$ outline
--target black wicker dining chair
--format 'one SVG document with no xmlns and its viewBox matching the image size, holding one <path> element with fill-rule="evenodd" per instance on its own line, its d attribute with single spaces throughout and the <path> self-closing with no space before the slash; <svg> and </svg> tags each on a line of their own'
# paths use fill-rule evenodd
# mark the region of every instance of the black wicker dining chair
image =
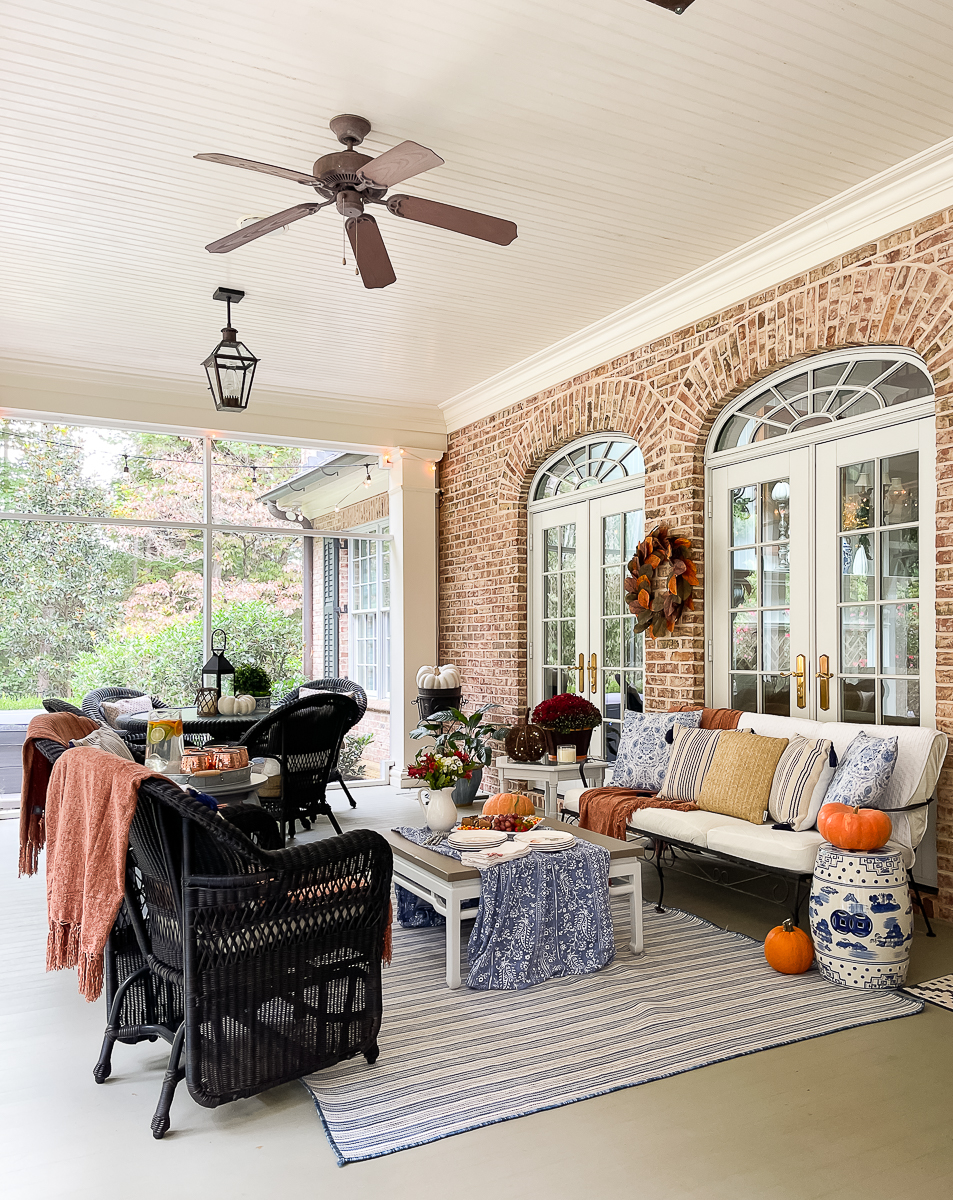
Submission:
<svg viewBox="0 0 953 1200">
<path fill-rule="evenodd" d="M 153 1136 L 160 1140 L 170 1128 L 170 1110 L 177 1084 L 184 1078 L 192 1098 L 207 1108 L 256 1094 L 361 1053 L 373 1064 L 382 1015 L 381 961 L 388 921 L 393 852 L 381 835 L 367 829 L 293 848 L 269 851 L 257 846 L 234 826 L 169 782 L 147 779 L 141 785 L 131 828 L 124 901 L 105 952 L 105 986 L 108 1015 L 102 1050 L 93 1073 L 98 1084 L 110 1077 L 114 1043 L 166 1040 L 172 1047 L 152 1125 Z M 36 743 L 51 760 L 69 751 L 54 742 Z"/>
<path fill-rule="evenodd" d="M 327 816 L 338 835 L 342 832 L 326 797 L 327 785 L 336 764 L 345 733 L 356 723 L 356 703 L 353 697 L 338 693 L 325 693 L 294 700 L 273 710 L 244 734 L 238 744 L 247 746 L 249 757 L 273 757 L 281 763 L 280 790 L 278 798 L 260 797 L 261 805 L 276 816 L 287 839 L 293 837 L 298 820 L 308 830 L 318 814 Z"/>
<path fill-rule="evenodd" d="M 366 691 L 358 684 L 348 678 L 325 678 L 304 683 L 287 694 L 280 702 L 283 705 L 298 699 L 300 688 L 350 695 L 356 701 L 358 708 L 358 716 L 354 723 L 358 724 L 366 714 L 368 703 Z M 340 785 L 352 808 L 356 808 L 356 802 L 347 787 L 342 773 L 336 761 L 328 781 Z"/>
<path fill-rule="evenodd" d="M 113 687 L 97 689 L 85 695 L 82 701 L 82 714 L 106 727 L 111 728 L 102 707 L 104 703 L 111 703 L 119 700 L 137 698 L 147 695 L 141 691 L 128 688 Z M 147 734 L 120 729 L 115 730 L 129 745 L 138 745 L 145 747 Z M 159 709 L 168 707 L 164 701 L 154 695 L 150 697 L 153 709 Z"/>
<path fill-rule="evenodd" d="M 76 716 L 88 716 L 81 709 L 69 702 L 58 698 L 48 698 L 42 700 L 42 705 L 46 712 L 51 713 L 57 713 L 66 712 Z"/>
</svg>

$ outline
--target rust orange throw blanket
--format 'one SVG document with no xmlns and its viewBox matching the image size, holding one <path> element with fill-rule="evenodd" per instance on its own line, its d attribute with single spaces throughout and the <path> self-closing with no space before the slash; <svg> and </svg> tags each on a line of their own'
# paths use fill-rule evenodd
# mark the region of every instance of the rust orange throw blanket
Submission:
<svg viewBox="0 0 953 1200">
<path fill-rule="evenodd" d="M 69 713 L 43 714 L 32 718 L 22 748 L 23 780 L 21 793 L 19 875 L 32 875 L 36 873 L 39 853 L 45 843 L 44 816 L 51 765 L 45 757 L 35 749 L 35 741 L 44 739 L 56 742 L 65 747 L 71 740 L 83 738 L 98 727 L 92 720 Z"/>
<path fill-rule="evenodd" d="M 622 840 L 626 840 L 626 823 L 632 813 L 644 808 L 661 808 L 682 811 L 695 811 L 698 807 L 690 802 L 659 799 L 651 792 L 613 787 L 586 790 L 580 797 L 580 827 Z"/>
<path fill-rule="evenodd" d="M 48 921 L 47 971 L 77 966 L 79 991 L 90 1001 L 97 1000 L 102 990 L 104 948 L 122 902 L 129 830 L 143 778 L 163 778 L 140 765 L 95 748 L 73 748 L 56 762 L 50 777 L 46 809 Z"/>
</svg>

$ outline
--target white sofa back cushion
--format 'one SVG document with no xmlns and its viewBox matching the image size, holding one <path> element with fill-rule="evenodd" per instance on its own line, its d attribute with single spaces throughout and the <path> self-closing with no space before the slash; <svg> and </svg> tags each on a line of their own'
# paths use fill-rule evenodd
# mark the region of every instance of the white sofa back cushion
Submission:
<svg viewBox="0 0 953 1200">
<path fill-rule="evenodd" d="M 789 737 L 796 733 L 809 738 L 826 738 L 831 740 L 839 758 L 861 730 L 871 737 L 898 738 L 898 753 L 897 762 L 886 790 L 883 808 L 894 810 L 923 802 L 932 797 L 948 745 L 947 736 L 937 730 L 923 727 L 870 725 L 836 722 L 819 722 L 800 718 L 744 713 L 739 721 L 739 728 L 749 728 L 756 733 L 774 737 Z M 924 806 L 909 813 L 890 813 L 894 829 L 892 841 L 915 848 L 923 838 L 929 817 L 928 809 Z"/>
</svg>

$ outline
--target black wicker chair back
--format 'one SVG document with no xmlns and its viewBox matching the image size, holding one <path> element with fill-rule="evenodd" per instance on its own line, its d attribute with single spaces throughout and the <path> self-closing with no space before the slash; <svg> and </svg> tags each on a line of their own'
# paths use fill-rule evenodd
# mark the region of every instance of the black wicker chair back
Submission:
<svg viewBox="0 0 953 1200">
<path fill-rule="evenodd" d="M 110 1074 L 113 1043 L 162 1038 L 173 1045 L 151 1130 L 158 1139 L 166 1134 L 175 1087 L 183 1077 L 194 1100 L 207 1108 L 255 1094 L 360 1053 L 375 1062 L 381 1017 L 381 957 L 388 918 L 392 867 L 392 849 L 378 833 L 364 830 L 290 849 L 269 852 L 254 844 L 239 830 L 169 782 L 144 780 L 131 828 L 124 905 L 112 933 L 106 959 L 108 1023 L 94 1078 L 102 1084 Z M 65 750 L 54 743 L 37 743 L 52 760 Z"/>
<path fill-rule="evenodd" d="M 296 821 L 300 821 L 307 829 L 318 814 L 327 816 L 338 834 L 342 831 L 326 799 L 326 790 L 346 733 L 356 722 L 356 702 L 351 696 L 331 693 L 295 700 L 274 710 L 246 732 L 239 742 L 248 748 L 249 757 L 265 756 L 278 759 L 281 764 L 281 792 L 277 799 L 261 798 L 261 805 L 276 815 L 286 837 L 294 837 Z"/>
<path fill-rule="evenodd" d="M 114 687 L 98 689 L 87 694 L 82 701 L 82 714 L 104 726 L 110 727 L 102 708 L 103 703 L 111 703 L 118 700 L 142 697 L 147 694 L 135 689 Z M 136 733 L 119 729 L 115 730 L 129 743 L 146 744 L 146 733 Z M 168 707 L 158 696 L 151 696 L 152 707 L 158 709 Z"/>
<path fill-rule="evenodd" d="M 86 717 L 88 715 L 69 702 L 56 698 L 49 698 L 42 701 L 43 708 L 49 713 L 60 713 L 64 712 L 73 714 L 73 715 Z"/>
<path fill-rule="evenodd" d="M 309 689 L 351 695 L 356 701 L 358 708 L 358 716 L 355 725 L 363 719 L 367 710 L 368 698 L 364 688 L 347 678 L 327 678 L 307 682 L 300 686 Z M 328 781 L 339 784 L 344 792 L 352 808 L 356 808 L 356 802 L 348 789 L 342 773 L 336 760 Z M 295 688 L 282 699 L 281 704 L 286 704 L 298 699 L 300 688 Z"/>
</svg>

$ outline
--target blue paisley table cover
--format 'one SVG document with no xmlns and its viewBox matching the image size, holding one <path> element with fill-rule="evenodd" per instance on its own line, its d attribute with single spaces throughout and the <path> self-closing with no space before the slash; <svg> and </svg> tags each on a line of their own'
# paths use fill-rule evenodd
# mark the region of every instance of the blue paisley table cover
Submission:
<svg viewBox="0 0 953 1200">
<path fill-rule="evenodd" d="M 609 851 L 581 839 L 563 852 L 533 852 L 519 860 L 481 869 L 481 893 L 477 915 L 468 943 L 469 972 L 466 986 L 478 990 L 522 990 L 558 976 L 595 973 L 611 962 L 614 956 L 614 939 L 609 894 Z M 431 906 L 397 885 L 397 919 L 403 928 L 445 923 Z M 399 826 L 394 831 L 422 846 L 432 831 Z M 462 854 L 443 844 L 426 848 L 459 860 Z"/>
</svg>

